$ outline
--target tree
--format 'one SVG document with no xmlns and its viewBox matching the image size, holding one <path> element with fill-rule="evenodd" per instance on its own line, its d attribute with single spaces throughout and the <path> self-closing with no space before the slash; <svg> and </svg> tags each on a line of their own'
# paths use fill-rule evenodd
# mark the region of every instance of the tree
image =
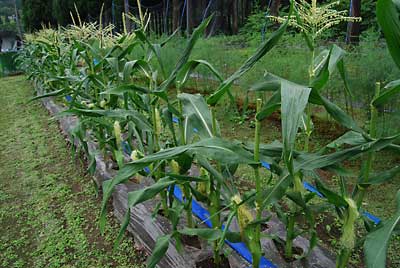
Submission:
<svg viewBox="0 0 400 268">
<path fill-rule="evenodd" d="M 233 0 L 232 3 L 232 10 L 231 15 L 232 13 L 232 30 L 233 34 L 237 34 L 239 29 L 238 14 L 238 0 Z"/>
<path fill-rule="evenodd" d="M 281 0 L 270 0 L 272 1 L 270 9 L 270 14 L 273 16 L 278 16 L 279 14 L 279 9 L 281 2 Z"/>
<path fill-rule="evenodd" d="M 23 19 L 25 26 L 28 31 L 31 31 L 40 29 L 42 24 L 54 24 L 54 20 L 52 14 L 52 0 L 23 0 L 23 10 L 22 8 L 23 15 Z"/>
<path fill-rule="evenodd" d="M 22 40 L 23 38 L 22 29 L 19 17 L 20 17 L 19 14 L 17 5 L 17 1 L 15 0 L 14 0 L 14 4 L 15 16 L 17 28 L 19 36 L 21 39 Z"/>
<path fill-rule="evenodd" d="M 359 41 L 360 29 L 360 22 L 356 21 L 358 22 L 350 22 L 348 23 L 347 34 L 347 43 L 356 43 Z M 351 0 L 350 3 L 351 3 L 350 16 L 353 17 L 361 17 L 361 0 Z"/>
<path fill-rule="evenodd" d="M 180 0 L 173 0 L 172 2 L 173 8 L 172 15 L 173 19 L 172 17 L 173 30 L 176 31 L 174 30 L 178 29 L 179 25 L 180 14 L 181 2 Z"/>
</svg>

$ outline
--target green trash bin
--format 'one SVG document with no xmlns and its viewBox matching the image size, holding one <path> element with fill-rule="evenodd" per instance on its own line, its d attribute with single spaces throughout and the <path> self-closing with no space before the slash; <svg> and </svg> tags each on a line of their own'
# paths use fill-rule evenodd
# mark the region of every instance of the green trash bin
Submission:
<svg viewBox="0 0 400 268">
<path fill-rule="evenodd" d="M 15 60 L 15 58 L 17 54 L 18 53 L 14 51 L 12 52 L 1 52 L 0 55 L 0 76 L 6 76 L 12 74 L 14 74 L 18 72 L 18 69 Z"/>
</svg>

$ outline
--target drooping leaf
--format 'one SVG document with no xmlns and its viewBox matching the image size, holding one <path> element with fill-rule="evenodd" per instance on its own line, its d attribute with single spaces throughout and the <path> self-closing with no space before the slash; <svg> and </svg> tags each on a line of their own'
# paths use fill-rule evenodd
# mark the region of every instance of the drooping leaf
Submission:
<svg viewBox="0 0 400 268">
<path fill-rule="evenodd" d="M 359 127 L 355 120 L 347 114 L 339 107 L 335 104 L 326 98 L 320 95 L 320 94 L 317 89 L 312 89 L 309 100 L 310 102 L 311 103 L 319 105 L 323 105 L 328 113 L 339 123 L 343 126 L 351 130 L 362 133 L 366 133 L 363 129 Z"/>
<path fill-rule="evenodd" d="M 362 182 L 361 185 L 365 187 L 369 185 L 376 185 L 384 183 L 392 179 L 398 174 L 400 173 L 400 166 L 396 166 L 388 170 L 386 170 L 382 172 L 371 174 L 367 182 L 363 182 L 362 178 L 360 181 Z"/>
<path fill-rule="evenodd" d="M 125 232 L 128 226 L 130 221 L 131 211 L 129 207 L 125 213 L 123 220 L 122 220 L 120 229 L 116 239 L 114 243 L 114 250 L 116 250 L 120 244 L 125 234 Z"/>
<path fill-rule="evenodd" d="M 254 164 L 258 164 L 254 160 L 254 156 L 243 148 L 239 143 L 232 141 L 228 141 L 218 138 L 211 138 L 209 139 L 205 139 L 191 145 L 189 152 L 192 154 L 197 155 L 218 161 L 222 164 L 232 165 L 233 164 L 247 164 L 251 165 Z"/>
<path fill-rule="evenodd" d="M 175 80 L 178 73 L 181 69 L 186 63 L 189 59 L 189 58 L 194 46 L 199 38 L 202 36 L 205 30 L 210 22 L 212 18 L 212 16 L 210 16 L 195 29 L 185 49 L 182 53 L 181 57 L 178 61 L 174 69 L 170 75 L 167 80 L 166 80 L 161 84 L 157 90 L 158 91 L 165 91 L 174 81 Z"/>
<path fill-rule="evenodd" d="M 39 99 L 53 96 L 57 96 L 61 95 L 68 90 L 65 88 L 61 88 L 63 89 L 56 90 L 51 92 L 36 96 L 30 99 L 30 101 L 36 100 Z"/>
<path fill-rule="evenodd" d="M 382 138 L 371 141 L 346 149 L 329 154 L 324 155 L 316 154 L 307 154 L 297 158 L 296 166 L 295 167 L 295 171 L 302 170 L 312 170 L 321 168 L 328 167 L 341 162 L 345 160 L 359 156 L 361 154 L 371 151 L 378 151 L 387 147 L 400 136 L 400 134 L 394 136 Z"/>
<path fill-rule="evenodd" d="M 376 12 L 378 21 L 381 28 L 383 32 L 391 55 L 396 65 L 400 68 L 400 15 L 400 0 L 378 0 Z"/>
<path fill-rule="evenodd" d="M 329 50 L 325 50 L 320 53 L 316 58 L 314 64 L 314 70 L 316 74 L 311 84 L 311 88 L 318 90 L 322 89 L 327 83 L 332 76 L 335 70 L 338 70 L 344 82 L 345 88 L 348 94 L 352 96 L 348 83 L 345 71 L 343 59 L 345 55 L 345 51 L 336 45 L 332 45 L 332 46 Z"/>
<path fill-rule="evenodd" d="M 103 182 L 102 186 L 103 192 L 103 196 L 101 208 L 100 221 L 100 230 L 103 234 L 104 232 L 106 220 L 106 206 L 108 201 L 111 196 L 115 186 L 126 181 L 145 167 L 146 167 L 146 164 L 139 164 L 137 165 L 124 165 L 124 167 L 118 172 L 116 177 L 110 180 L 107 180 Z"/>
<path fill-rule="evenodd" d="M 279 90 L 281 86 L 281 81 L 284 80 L 283 78 L 276 76 L 270 73 L 266 73 L 264 76 L 262 81 L 255 84 L 250 87 L 249 91 L 262 92 L 266 92 L 270 91 L 274 92 L 275 91 L 279 91 Z"/>
<path fill-rule="evenodd" d="M 67 110 L 60 113 L 59 116 L 75 115 L 79 116 L 94 117 L 103 117 L 101 116 L 112 118 L 119 118 L 126 119 L 128 118 L 134 122 L 141 130 L 146 131 L 152 131 L 152 128 L 145 117 L 140 113 L 136 111 L 132 110 L 114 109 L 116 110 L 99 110 L 81 109 L 74 108 Z"/>
<path fill-rule="evenodd" d="M 358 145 L 362 144 L 366 142 L 366 140 L 362 135 L 361 133 L 353 131 L 348 131 L 350 132 L 347 132 L 343 135 L 338 138 L 327 145 L 326 147 L 331 148 L 337 148 L 342 146 L 343 145 L 350 145 L 355 146 L 353 145 Z"/>
<path fill-rule="evenodd" d="M 134 70 L 137 69 L 141 70 L 145 75 L 146 77 L 151 78 L 151 69 L 148 63 L 149 62 L 147 62 L 143 60 L 132 60 L 134 61 L 130 61 L 126 62 L 123 68 L 122 77 L 125 82 L 130 82 L 131 75 Z"/>
<path fill-rule="evenodd" d="M 337 207 L 346 207 L 348 204 L 346 200 L 341 196 L 332 191 L 327 187 L 318 179 L 315 180 L 317 190 L 328 200 L 328 202 L 336 206 Z"/>
<path fill-rule="evenodd" d="M 191 155 L 197 155 L 218 161 L 222 164 L 236 164 L 240 163 L 245 164 L 257 164 L 254 162 L 252 154 L 247 151 L 241 146 L 237 143 L 229 141 L 224 140 L 220 138 L 215 137 L 202 140 L 193 144 L 166 149 L 140 159 L 131 163 L 126 164 L 129 165 L 135 165 L 140 163 L 144 163 L 148 164 L 155 161 L 166 160 L 170 159 L 175 158 L 184 153 Z"/>
<path fill-rule="evenodd" d="M 215 92 L 206 100 L 209 105 L 215 106 L 223 96 L 229 91 L 231 86 L 235 80 L 239 79 L 242 75 L 249 71 L 257 62 L 275 46 L 283 35 L 286 30 L 288 24 L 288 20 L 285 23 L 281 25 L 279 29 L 273 33 L 271 35 L 257 50 L 254 55 L 247 59 L 245 63 L 233 74 L 221 84 Z M 289 16 L 290 18 L 292 7 Z"/>
<path fill-rule="evenodd" d="M 217 240 L 221 237 L 222 233 L 223 232 L 219 229 L 201 228 L 185 228 L 180 230 L 179 229 L 179 233 L 190 236 L 197 236 L 208 241 L 213 241 Z"/>
<path fill-rule="evenodd" d="M 210 111 L 204 99 L 201 95 L 196 95 L 184 93 L 178 95 L 178 98 L 182 101 L 183 115 L 185 119 L 184 125 L 185 133 L 185 141 L 190 143 L 193 135 L 197 135 L 201 138 L 208 138 L 213 137 L 212 122 L 212 116 Z"/>
<path fill-rule="evenodd" d="M 396 197 L 397 206 L 397 210 L 395 214 L 389 219 L 381 223 L 381 227 L 374 231 L 368 234 L 364 243 L 364 251 L 366 262 L 368 268 L 381 268 L 386 266 L 386 258 L 387 250 L 392 233 L 399 227 L 400 223 L 400 190 Z"/>
<path fill-rule="evenodd" d="M 168 235 L 161 236 L 157 238 L 155 246 L 152 252 L 152 255 L 148 258 L 147 263 L 147 268 L 152 268 L 156 267 L 156 266 L 164 256 L 168 249 L 170 241 L 172 237 L 170 234 Z"/>
<path fill-rule="evenodd" d="M 176 79 L 177 87 L 181 89 L 190 77 L 191 73 L 199 66 L 203 66 L 207 68 L 218 80 L 222 82 L 222 77 L 220 73 L 208 62 L 204 60 L 191 60 L 186 63 L 177 74 Z"/>
<path fill-rule="evenodd" d="M 285 175 L 281 177 L 277 183 L 272 187 L 266 190 L 266 191 L 263 195 L 263 203 L 262 208 L 264 208 L 275 203 L 280 200 L 285 195 L 286 191 L 290 185 L 292 178 L 287 172 Z"/>
<path fill-rule="evenodd" d="M 393 96 L 400 93 L 400 80 L 396 80 L 391 82 L 386 85 L 383 92 L 376 98 L 372 101 L 372 105 L 373 105 L 376 107 L 384 104 L 392 100 Z"/>
<path fill-rule="evenodd" d="M 295 142 L 297 133 L 300 126 L 302 116 L 308 102 L 308 98 L 311 91 L 311 89 L 303 86 L 285 81 L 281 81 L 281 103 L 282 131 L 282 135 L 284 150 L 284 157 L 285 161 L 289 161 L 289 157 L 294 149 Z"/>
<path fill-rule="evenodd" d="M 155 183 L 148 187 L 128 193 L 128 207 L 131 208 L 136 205 L 143 202 L 153 198 L 160 192 L 176 182 L 176 181 L 171 179 L 167 177 L 168 178 L 164 178 L 160 179 Z"/>
<path fill-rule="evenodd" d="M 122 84 L 117 86 L 116 86 L 109 89 L 103 92 L 100 93 L 102 94 L 121 95 L 122 95 L 125 93 L 136 92 L 145 93 L 149 93 L 149 90 L 145 88 L 132 84 Z"/>
<path fill-rule="evenodd" d="M 311 92 L 309 96 L 309 103 L 325 106 L 324 107 L 326 110 L 338 123 L 351 130 L 365 134 L 364 130 L 359 127 L 357 123 L 352 117 L 345 113 L 342 109 L 332 102 L 326 98 L 322 96 L 316 88 L 312 88 Z M 275 75 L 270 74 L 266 76 L 266 84 L 264 89 L 274 90 L 278 87 L 278 83 L 283 84 L 292 84 L 297 86 L 295 87 L 307 87 L 302 85 L 291 82 L 285 79 Z M 277 99 L 278 93 L 275 93 L 271 99 L 265 104 L 261 111 L 258 115 L 257 119 L 262 119 L 274 112 L 278 106 L 278 102 Z M 256 89 L 259 91 L 263 91 L 263 86 L 261 83 Z"/>
</svg>

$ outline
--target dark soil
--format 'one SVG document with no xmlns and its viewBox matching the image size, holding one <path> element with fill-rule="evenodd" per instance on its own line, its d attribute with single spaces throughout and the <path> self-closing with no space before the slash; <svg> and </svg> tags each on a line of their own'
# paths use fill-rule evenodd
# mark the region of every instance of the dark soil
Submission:
<svg viewBox="0 0 400 268">
<path fill-rule="evenodd" d="M 196 263 L 196 268 L 230 268 L 230 265 L 228 259 L 223 255 L 221 255 L 220 258 L 220 264 L 218 265 L 215 264 L 214 259 L 213 257 L 208 258 Z"/>
<path fill-rule="evenodd" d="M 184 245 L 199 249 L 201 249 L 201 243 L 198 237 L 191 236 L 185 235 L 181 235 L 181 240 Z"/>
<path fill-rule="evenodd" d="M 292 250 L 293 254 L 290 258 L 285 255 L 285 245 L 283 241 L 279 241 L 273 240 L 274 243 L 278 251 L 281 256 L 286 262 L 291 263 L 297 260 L 295 256 L 300 256 L 303 254 L 303 250 L 301 248 L 297 247 L 292 247 Z"/>
</svg>

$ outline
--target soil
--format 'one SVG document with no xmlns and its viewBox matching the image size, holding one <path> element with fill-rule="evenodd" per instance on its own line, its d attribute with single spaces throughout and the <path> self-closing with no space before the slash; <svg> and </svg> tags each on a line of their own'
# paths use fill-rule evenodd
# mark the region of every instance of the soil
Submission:
<svg viewBox="0 0 400 268">
<path fill-rule="evenodd" d="M 199 249 L 201 249 L 201 243 L 198 237 L 191 236 L 185 235 L 181 235 L 181 240 L 184 245 Z"/>
<path fill-rule="evenodd" d="M 220 264 L 218 265 L 215 264 L 214 259 L 213 257 L 208 258 L 196 263 L 196 268 L 229 268 L 231 267 L 227 258 L 223 255 L 221 255 L 220 258 Z"/>
<path fill-rule="evenodd" d="M 274 243 L 278 251 L 281 256 L 286 262 L 291 263 L 297 260 L 298 259 L 294 256 L 300 256 L 303 254 L 303 250 L 301 248 L 297 247 L 292 247 L 293 255 L 291 258 L 288 258 L 285 254 L 285 246 L 284 242 L 279 242 L 275 240 L 273 240 Z"/>
</svg>

